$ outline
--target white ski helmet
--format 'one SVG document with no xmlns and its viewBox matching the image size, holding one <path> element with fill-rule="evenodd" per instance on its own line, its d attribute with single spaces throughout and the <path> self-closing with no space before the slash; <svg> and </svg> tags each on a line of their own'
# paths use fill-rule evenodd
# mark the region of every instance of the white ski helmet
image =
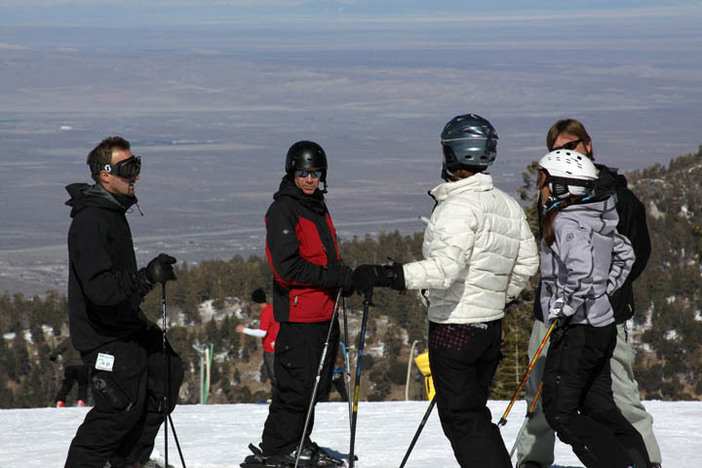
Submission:
<svg viewBox="0 0 702 468">
<path fill-rule="evenodd" d="M 589 195 L 594 187 L 594 183 L 597 179 L 597 172 L 593 163 L 587 156 L 572 150 L 559 149 L 548 153 L 542 157 L 538 164 L 539 169 L 544 171 L 546 177 L 545 181 L 548 185 L 551 197 L 561 199 L 571 196 L 582 196 Z"/>
</svg>

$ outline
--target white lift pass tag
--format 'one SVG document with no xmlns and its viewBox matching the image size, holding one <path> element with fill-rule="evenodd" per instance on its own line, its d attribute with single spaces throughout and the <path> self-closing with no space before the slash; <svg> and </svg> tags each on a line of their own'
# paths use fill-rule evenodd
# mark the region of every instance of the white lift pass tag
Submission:
<svg viewBox="0 0 702 468">
<path fill-rule="evenodd" d="M 95 365 L 95 369 L 100 370 L 111 372 L 113 368 L 114 360 L 115 360 L 114 356 L 109 354 L 99 353 L 97 357 Z"/>
</svg>

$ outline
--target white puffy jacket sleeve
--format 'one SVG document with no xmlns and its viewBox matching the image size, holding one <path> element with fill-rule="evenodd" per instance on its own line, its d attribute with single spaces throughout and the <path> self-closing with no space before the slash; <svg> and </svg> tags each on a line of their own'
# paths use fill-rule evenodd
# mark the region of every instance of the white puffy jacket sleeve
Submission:
<svg viewBox="0 0 702 468">
<path fill-rule="evenodd" d="M 539 259 L 537 246 L 532 233 L 525 216 L 521 223 L 521 235 L 518 255 L 509 278 L 507 293 L 507 303 L 513 300 L 519 295 L 526 285 L 530 277 L 537 271 L 539 264 Z"/>
</svg>

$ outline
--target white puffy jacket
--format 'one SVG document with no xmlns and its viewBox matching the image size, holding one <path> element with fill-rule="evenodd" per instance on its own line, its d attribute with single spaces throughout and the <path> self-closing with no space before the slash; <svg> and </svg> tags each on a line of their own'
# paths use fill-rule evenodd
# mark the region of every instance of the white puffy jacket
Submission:
<svg viewBox="0 0 702 468">
<path fill-rule="evenodd" d="M 472 323 L 498 320 L 504 317 L 504 305 L 517 296 L 538 268 L 537 246 L 522 209 L 515 200 L 504 192 L 493 187 L 491 175 L 479 173 L 464 179 L 440 184 L 430 192 L 437 203 L 426 228 L 422 247 L 424 260 L 403 265 L 407 289 L 428 289 L 426 296 L 429 303 L 428 315 L 430 321 L 437 323 Z"/>
</svg>

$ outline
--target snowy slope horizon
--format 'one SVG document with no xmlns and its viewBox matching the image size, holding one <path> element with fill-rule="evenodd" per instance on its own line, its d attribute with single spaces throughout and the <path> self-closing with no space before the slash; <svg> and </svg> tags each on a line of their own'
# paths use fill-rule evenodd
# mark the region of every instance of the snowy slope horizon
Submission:
<svg viewBox="0 0 702 468">
<path fill-rule="evenodd" d="M 248 443 L 258 443 L 269 406 L 260 404 L 236 404 L 232 405 L 180 405 L 173 414 L 173 420 L 186 464 L 190 468 L 236 467 L 249 452 Z M 89 408 L 0 409 L 0 468 L 62 467 L 71 440 Z M 361 402 L 359 406 L 356 448 L 359 468 L 398 466 L 429 403 L 421 401 L 402 402 Z M 662 453 L 664 466 L 679 468 L 697 468 L 702 466 L 701 436 L 702 432 L 702 402 L 677 402 L 645 401 L 645 406 L 654 418 L 654 428 Z M 349 441 L 348 406 L 344 403 L 322 403 L 317 406 L 315 428 L 312 436 L 319 444 L 343 456 L 347 455 Z M 406 467 L 452 467 L 457 465 L 449 444 L 441 430 L 438 416 L 435 410 L 430 417 L 407 463 Z M 521 401 L 516 403 L 508 417 L 508 423 L 501 430 L 507 449 L 511 448 L 524 418 L 525 404 Z M 583 467 L 567 445 L 557 442 L 554 468 Z M 489 401 L 493 421 L 497 421 L 507 406 L 507 401 Z M 175 443 L 171 437 L 168 447 L 170 465 L 181 466 Z M 155 457 L 161 457 L 164 452 L 163 429 L 156 440 Z"/>
</svg>

